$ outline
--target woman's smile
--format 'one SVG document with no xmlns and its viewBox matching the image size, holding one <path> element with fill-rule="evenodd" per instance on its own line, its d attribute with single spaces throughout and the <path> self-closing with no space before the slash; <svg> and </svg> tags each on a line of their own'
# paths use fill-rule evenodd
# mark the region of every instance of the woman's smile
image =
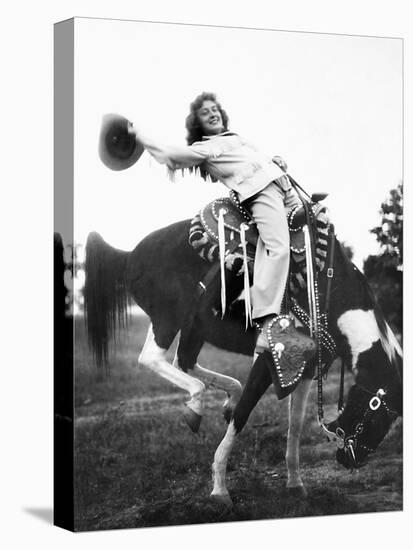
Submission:
<svg viewBox="0 0 413 550">
<path fill-rule="evenodd" d="M 202 105 L 197 114 L 198 114 L 199 121 L 203 131 L 207 135 L 212 135 L 220 133 L 224 130 L 222 118 L 221 113 L 217 105 L 214 101 L 209 100 L 205 100 Z"/>
</svg>

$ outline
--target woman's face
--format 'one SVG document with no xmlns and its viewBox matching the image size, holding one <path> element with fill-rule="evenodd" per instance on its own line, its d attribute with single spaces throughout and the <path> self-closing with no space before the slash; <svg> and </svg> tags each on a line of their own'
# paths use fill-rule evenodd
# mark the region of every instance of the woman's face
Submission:
<svg viewBox="0 0 413 550">
<path fill-rule="evenodd" d="M 217 105 L 214 101 L 209 100 L 205 100 L 200 108 L 197 112 L 197 115 L 204 134 L 205 135 L 213 135 L 218 134 L 224 131 L 224 128 L 221 114 Z"/>
</svg>

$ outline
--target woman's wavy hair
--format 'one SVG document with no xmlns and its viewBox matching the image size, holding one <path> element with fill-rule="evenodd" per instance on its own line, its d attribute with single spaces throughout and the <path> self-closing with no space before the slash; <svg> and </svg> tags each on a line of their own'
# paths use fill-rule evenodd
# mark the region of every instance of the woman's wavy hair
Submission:
<svg viewBox="0 0 413 550">
<path fill-rule="evenodd" d="M 186 140 L 188 145 L 191 145 L 195 142 L 202 140 L 203 132 L 197 113 L 202 106 L 203 102 L 208 100 L 215 102 L 220 112 L 222 119 L 224 131 L 228 130 L 229 117 L 216 98 L 216 94 L 209 92 L 203 92 L 196 97 L 194 101 L 190 105 L 190 112 L 185 121 L 185 125 L 187 132 Z M 203 179 L 207 179 L 208 174 L 212 181 L 216 181 L 216 179 L 211 177 L 205 169 L 202 164 L 200 167 L 200 174 Z"/>
<path fill-rule="evenodd" d="M 186 119 L 185 124 L 187 131 L 187 135 L 186 139 L 188 145 L 201 140 L 203 135 L 203 131 L 197 113 L 204 101 L 209 100 L 215 102 L 221 114 L 224 128 L 224 132 L 228 130 L 228 125 L 229 119 L 227 114 L 218 101 L 217 101 L 215 93 L 203 92 L 196 97 L 194 101 L 190 105 L 190 112 Z"/>
</svg>

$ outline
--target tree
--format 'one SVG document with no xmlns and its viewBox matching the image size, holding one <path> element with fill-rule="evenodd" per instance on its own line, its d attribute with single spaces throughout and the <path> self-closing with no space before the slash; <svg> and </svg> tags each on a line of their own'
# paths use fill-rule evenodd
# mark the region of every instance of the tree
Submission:
<svg viewBox="0 0 413 550">
<path fill-rule="evenodd" d="M 392 189 L 387 200 L 382 203 L 380 212 L 381 216 L 381 224 L 370 231 L 374 234 L 381 247 L 381 256 L 386 265 L 390 265 L 402 271 L 403 267 L 403 187 L 401 182 L 396 189 Z"/>
<path fill-rule="evenodd" d="M 379 303 L 388 321 L 398 333 L 402 331 L 402 293 L 403 271 L 403 187 L 401 182 L 397 188 L 391 190 L 387 199 L 381 205 L 380 213 L 381 217 L 381 224 L 371 230 L 380 246 L 379 255 L 371 255 L 364 261 L 364 272 L 377 297 Z"/>
</svg>

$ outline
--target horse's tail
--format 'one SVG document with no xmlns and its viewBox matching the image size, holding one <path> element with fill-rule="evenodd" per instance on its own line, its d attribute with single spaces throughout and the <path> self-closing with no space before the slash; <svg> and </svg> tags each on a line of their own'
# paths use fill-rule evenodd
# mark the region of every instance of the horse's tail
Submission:
<svg viewBox="0 0 413 550">
<path fill-rule="evenodd" d="M 129 253 L 114 248 L 107 244 L 98 233 L 93 232 L 89 234 L 86 245 L 85 278 L 84 296 L 85 316 L 88 335 L 88 340 L 98 367 L 108 363 L 109 342 L 116 334 L 118 328 L 127 326 L 127 309 L 128 301 L 126 281 L 126 266 Z"/>
</svg>

